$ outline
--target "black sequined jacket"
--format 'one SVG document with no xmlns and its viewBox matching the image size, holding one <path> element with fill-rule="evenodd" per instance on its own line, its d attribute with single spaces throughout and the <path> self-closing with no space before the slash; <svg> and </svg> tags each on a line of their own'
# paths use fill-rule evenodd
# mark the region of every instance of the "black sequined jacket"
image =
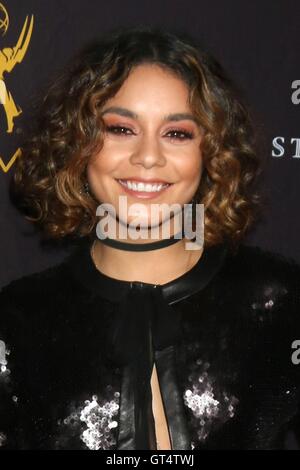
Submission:
<svg viewBox="0 0 300 470">
<path fill-rule="evenodd" d="M 156 449 L 150 377 L 155 362 L 172 448 L 177 450 L 226 449 L 284 449 L 295 445 L 300 435 L 300 266 L 292 260 L 257 247 L 241 244 L 235 253 L 224 244 L 207 248 L 196 265 L 182 276 L 162 286 L 139 282 L 122 281 L 108 277 L 96 269 L 90 255 L 90 241 L 85 240 L 62 262 L 41 272 L 22 277 L 3 288 L 0 297 L 0 449 L 64 449 L 127 450 Z"/>
</svg>

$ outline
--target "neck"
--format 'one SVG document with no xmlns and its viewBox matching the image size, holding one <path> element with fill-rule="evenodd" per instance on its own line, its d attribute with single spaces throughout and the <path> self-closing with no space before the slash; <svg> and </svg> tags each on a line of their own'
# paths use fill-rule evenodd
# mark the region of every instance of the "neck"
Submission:
<svg viewBox="0 0 300 470">
<path fill-rule="evenodd" d="M 121 250 L 103 244 L 100 240 L 96 240 L 94 250 L 94 262 L 99 270 L 108 276 L 127 281 L 133 281 L 138 280 L 142 282 L 157 284 L 164 284 L 178 277 L 188 271 L 198 260 L 202 256 L 203 249 L 199 250 L 187 250 L 185 245 L 189 240 L 182 238 L 172 245 L 162 248 L 154 249 L 156 250 L 138 252 Z"/>
</svg>

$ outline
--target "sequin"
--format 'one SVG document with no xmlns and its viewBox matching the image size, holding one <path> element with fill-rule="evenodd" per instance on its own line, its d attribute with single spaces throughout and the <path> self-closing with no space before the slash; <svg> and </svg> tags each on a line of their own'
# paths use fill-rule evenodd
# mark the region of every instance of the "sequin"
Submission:
<svg viewBox="0 0 300 470">
<path fill-rule="evenodd" d="M 226 391 L 222 391 L 214 388 L 214 382 L 213 377 L 209 375 L 208 371 L 210 367 L 209 363 L 205 362 L 201 368 L 192 365 L 193 373 L 188 375 L 188 381 L 192 383 L 190 387 L 186 389 L 183 396 L 185 405 L 191 410 L 193 418 L 196 422 L 194 426 L 197 431 L 197 441 L 204 441 L 208 436 L 212 430 L 220 424 L 225 422 L 229 419 L 234 417 L 238 400 L 236 397 L 228 395 Z M 191 448 L 197 444 L 194 440 Z M 197 365 L 200 363 L 199 359 L 195 361 Z"/>
<path fill-rule="evenodd" d="M 91 400 L 84 400 L 82 406 L 74 407 L 72 413 L 62 420 L 58 420 L 58 425 L 64 424 L 63 425 L 68 427 L 71 435 L 78 434 L 80 438 L 89 450 L 107 450 L 116 445 L 116 438 L 113 431 L 118 427 L 118 422 L 116 418 L 119 410 L 119 396 L 118 392 L 113 393 L 114 399 L 109 401 L 102 399 L 97 395 L 92 395 Z M 107 387 L 107 389 L 112 390 L 111 386 Z M 65 430 L 63 434 L 67 434 Z M 74 430 L 72 433 L 72 427 Z"/>
<path fill-rule="evenodd" d="M 2 447 L 5 443 L 5 442 L 7 439 L 6 435 L 4 433 L 0 432 L 0 447 Z"/>
<path fill-rule="evenodd" d="M 269 309 L 273 307 L 274 303 L 275 302 L 271 299 L 265 303 L 265 308 Z"/>
<path fill-rule="evenodd" d="M 2 372 L 6 370 L 6 368 L 5 366 L 7 365 L 6 354 L 7 354 L 5 342 L 1 340 L 0 341 L 0 358 L 1 370 Z"/>
<path fill-rule="evenodd" d="M 288 291 L 284 286 L 275 283 L 274 285 L 262 286 L 262 292 L 260 292 L 260 299 L 255 301 L 251 303 L 251 308 L 259 313 L 258 317 L 259 321 L 264 321 L 264 315 L 266 310 L 270 312 L 274 309 L 275 305 L 280 303 Z"/>
<path fill-rule="evenodd" d="M 4 341 L 0 340 L 0 375 L 2 375 L 6 376 L 10 374 L 10 370 L 7 367 L 8 362 L 6 357 L 10 354 L 10 351 L 8 350 Z"/>
<path fill-rule="evenodd" d="M 97 397 L 93 396 L 92 401 L 85 406 L 80 415 L 80 420 L 87 425 L 87 429 L 82 433 L 81 438 L 86 445 L 91 450 L 96 450 L 101 449 L 106 450 L 110 448 L 111 446 L 116 444 L 115 440 L 111 438 L 110 429 L 116 427 L 118 423 L 111 419 L 118 413 L 119 405 L 113 400 L 102 405 L 102 406 L 97 402 Z"/>
<path fill-rule="evenodd" d="M 196 417 L 206 416 L 212 416 L 217 414 L 219 405 L 219 401 L 214 399 L 211 391 L 207 391 L 202 394 L 197 387 L 198 386 L 194 386 L 193 393 L 191 390 L 187 390 L 184 395 L 185 399 L 185 402 L 189 408 L 191 408 L 193 412 Z"/>
</svg>

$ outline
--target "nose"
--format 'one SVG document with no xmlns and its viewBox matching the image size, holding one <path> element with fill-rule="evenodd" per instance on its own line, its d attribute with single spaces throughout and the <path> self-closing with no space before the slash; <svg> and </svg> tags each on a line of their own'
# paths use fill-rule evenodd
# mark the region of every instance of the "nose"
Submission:
<svg viewBox="0 0 300 470">
<path fill-rule="evenodd" d="M 154 166 L 164 166 L 166 163 L 166 159 L 163 153 L 162 149 L 158 140 L 155 136 L 149 134 L 147 135 L 143 135 L 140 140 L 132 154 L 130 158 L 131 164 L 135 165 L 139 164 L 148 169 Z"/>
</svg>

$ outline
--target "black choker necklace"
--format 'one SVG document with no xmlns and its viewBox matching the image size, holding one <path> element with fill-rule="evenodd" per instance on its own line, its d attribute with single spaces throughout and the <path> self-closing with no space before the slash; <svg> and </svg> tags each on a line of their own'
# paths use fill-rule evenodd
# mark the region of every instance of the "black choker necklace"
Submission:
<svg viewBox="0 0 300 470">
<path fill-rule="evenodd" d="M 169 238 L 147 243 L 130 243 L 114 239 L 108 238 L 103 239 L 99 239 L 99 241 L 111 247 L 123 250 L 130 251 L 148 251 L 163 248 L 171 245 L 179 241 L 182 237 L 182 233 L 180 230 L 180 238 L 174 238 L 179 234 L 174 235 Z"/>
</svg>

